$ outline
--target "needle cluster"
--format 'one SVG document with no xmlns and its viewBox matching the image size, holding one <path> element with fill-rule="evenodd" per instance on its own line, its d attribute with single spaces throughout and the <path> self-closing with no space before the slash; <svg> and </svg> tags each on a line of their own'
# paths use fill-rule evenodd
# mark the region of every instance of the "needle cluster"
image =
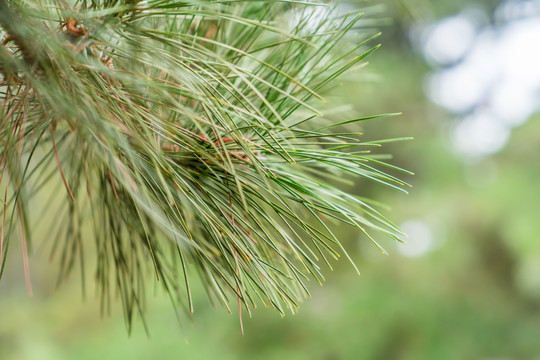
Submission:
<svg viewBox="0 0 540 360">
<path fill-rule="evenodd" d="M 19 237 L 26 265 L 33 228 L 29 208 L 38 193 L 52 193 L 47 203 L 56 220 L 48 233 L 62 280 L 78 265 L 84 270 L 84 260 L 95 262 L 94 278 L 105 309 L 112 298 L 120 298 L 129 325 L 134 313 L 144 314 L 144 289 L 151 272 L 176 306 L 192 312 L 191 280 L 196 273 L 211 298 L 229 309 L 232 301 L 249 313 L 258 303 L 281 311 L 294 310 L 308 293 L 307 280 L 323 281 L 322 264 L 347 254 L 332 230 L 338 223 L 359 229 L 369 240 L 372 229 L 397 238 L 400 231 L 384 218 L 370 200 L 349 194 L 342 182 L 366 179 L 399 189 L 405 184 L 385 170 L 396 170 L 368 151 L 380 143 L 362 142 L 356 126 L 359 121 L 377 117 L 332 121 L 317 109 L 324 93 L 341 74 L 360 63 L 378 47 L 369 45 L 374 37 L 355 43 L 348 39 L 362 21 L 362 14 L 338 13 L 325 5 L 299 1 L 230 1 L 114 0 L 76 1 L 48 0 L 0 1 L 0 190 L 3 196 L 0 208 L 2 272 L 10 241 Z"/>
</svg>

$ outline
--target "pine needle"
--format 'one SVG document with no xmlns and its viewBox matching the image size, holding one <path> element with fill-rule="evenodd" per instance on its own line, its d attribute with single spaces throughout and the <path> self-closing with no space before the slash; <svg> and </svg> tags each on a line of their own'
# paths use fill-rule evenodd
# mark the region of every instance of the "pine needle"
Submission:
<svg viewBox="0 0 540 360">
<path fill-rule="evenodd" d="M 25 210 L 33 196 L 53 192 L 47 216 L 54 216 L 58 236 L 51 244 L 61 283 L 78 263 L 84 275 L 83 259 L 94 259 L 96 290 L 101 298 L 102 313 L 107 313 L 114 298 L 121 302 L 129 331 L 135 316 L 145 317 L 145 283 L 152 282 L 168 294 L 175 308 L 184 308 L 189 315 L 194 312 L 192 277 L 197 273 L 212 302 L 217 300 L 231 313 L 231 302 L 237 302 L 240 325 L 243 334 L 242 310 L 249 313 L 260 304 L 275 308 L 278 312 L 295 311 L 309 292 L 305 282 L 311 278 L 322 284 L 324 277 L 319 261 L 331 267 L 330 260 L 345 256 L 358 269 L 333 231 L 337 223 L 357 229 L 384 251 L 369 233 L 374 230 L 398 239 L 401 232 L 378 211 L 374 202 L 347 193 L 341 186 L 363 179 L 399 190 L 408 185 L 387 171 L 401 171 L 368 152 L 386 141 L 362 142 L 357 122 L 394 115 L 386 114 L 334 121 L 319 110 L 332 83 L 378 48 L 369 44 L 378 35 L 362 37 L 353 30 L 364 14 L 341 14 L 335 8 L 304 1 L 178 1 L 81 0 L 72 2 L 50 0 L 0 1 L 0 185 L 2 189 L 0 253 L 2 272 L 10 239 L 20 237 L 26 283 L 31 293 L 28 257 L 32 222 Z"/>
</svg>

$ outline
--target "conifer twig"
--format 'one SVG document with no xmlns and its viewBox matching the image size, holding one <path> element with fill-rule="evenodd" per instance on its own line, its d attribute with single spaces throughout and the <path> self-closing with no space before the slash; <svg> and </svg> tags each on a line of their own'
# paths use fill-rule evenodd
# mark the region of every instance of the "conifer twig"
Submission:
<svg viewBox="0 0 540 360">
<path fill-rule="evenodd" d="M 60 268 L 59 283 L 78 265 L 82 267 L 88 251 L 95 253 L 95 281 L 105 312 L 112 296 L 121 300 L 129 330 L 134 314 L 144 315 L 145 286 L 149 273 L 169 295 L 175 307 L 185 307 L 187 314 L 194 311 L 190 278 L 197 273 L 212 302 L 221 302 L 230 312 L 230 301 L 238 303 L 239 317 L 262 303 L 281 312 L 294 311 L 309 292 L 305 283 L 309 278 L 321 283 L 324 277 L 320 262 L 343 256 L 351 259 L 333 231 L 337 223 L 357 229 L 378 246 L 369 233 L 375 230 L 397 239 L 400 233 L 368 199 L 352 195 L 340 186 L 345 181 L 367 180 L 402 191 L 407 184 L 388 172 L 400 171 L 365 150 L 381 144 L 361 141 L 356 122 L 386 115 L 334 122 L 317 109 L 333 81 L 377 48 L 350 40 L 362 35 L 351 31 L 363 16 L 339 13 L 332 8 L 294 1 L 178 1 L 78 0 L 75 9 L 54 0 L 17 2 L 0 1 L 0 34 L 5 41 L 0 47 L 0 109 L 0 187 L 4 190 L 0 252 L 3 273 L 9 240 L 18 235 L 24 250 L 30 243 L 34 221 L 28 217 L 25 205 L 37 194 L 54 193 L 43 217 L 54 215 L 52 252 Z"/>
</svg>

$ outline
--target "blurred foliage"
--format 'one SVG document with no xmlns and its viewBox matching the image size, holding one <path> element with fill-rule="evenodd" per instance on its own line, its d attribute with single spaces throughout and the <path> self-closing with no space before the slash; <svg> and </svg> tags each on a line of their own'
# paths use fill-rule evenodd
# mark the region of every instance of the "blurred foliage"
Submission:
<svg viewBox="0 0 540 360">
<path fill-rule="evenodd" d="M 389 40 L 388 34 L 383 37 L 383 47 L 370 58 L 369 72 L 348 77 L 334 93 L 335 97 L 353 105 L 355 114 L 402 111 L 403 115 L 397 118 L 381 119 L 363 124 L 366 137 L 374 138 L 414 136 L 415 141 L 385 145 L 386 152 L 396 154 L 393 163 L 417 173 L 409 181 L 414 186 L 408 196 L 389 194 L 380 187 L 362 182 L 356 185 L 364 192 L 368 187 L 375 196 L 392 207 L 392 218 L 399 222 L 420 218 L 432 228 L 435 246 L 423 256 L 408 259 L 386 243 L 390 256 L 380 255 L 358 242 L 358 235 L 349 231 L 339 234 L 349 248 L 358 250 L 352 254 L 362 274 L 359 278 L 345 262 L 338 264 L 323 288 L 312 283 L 313 298 L 307 301 L 299 314 L 281 319 L 271 312 L 259 310 L 245 322 L 246 335 L 241 337 L 237 319 L 207 305 L 201 291 L 195 291 L 198 312 L 195 319 L 181 330 L 170 316 L 168 304 L 161 296 L 150 297 L 149 339 L 140 326 L 128 339 L 120 317 L 96 318 L 97 304 L 91 296 L 81 305 L 79 285 L 74 281 L 55 292 L 52 288 L 54 273 L 32 274 L 44 280 L 32 299 L 25 296 L 23 278 L 7 278 L 0 286 L 0 359 L 41 359 L 148 358 L 173 359 L 185 357 L 192 359 L 410 359 L 537 359 L 540 355 L 540 249 L 536 219 L 540 192 L 536 182 L 540 175 L 536 134 L 540 132 L 540 119 L 536 116 L 514 131 L 508 144 L 500 153 L 479 161 L 464 161 L 451 150 L 448 132 L 453 125 L 452 117 L 428 102 L 424 97 L 422 86 L 423 77 L 429 69 L 421 57 L 404 44 Z M 466 2 L 433 1 L 428 3 L 437 17 L 457 12 Z M 388 9 L 391 16 L 399 14 L 401 3 Z M 47 261 L 34 255 L 35 262 Z M 492 6 L 486 0 L 481 6 Z"/>
</svg>

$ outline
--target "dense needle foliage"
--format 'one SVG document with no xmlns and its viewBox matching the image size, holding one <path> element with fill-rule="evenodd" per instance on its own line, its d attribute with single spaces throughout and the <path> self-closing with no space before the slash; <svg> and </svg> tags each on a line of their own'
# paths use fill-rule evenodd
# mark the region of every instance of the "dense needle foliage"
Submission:
<svg viewBox="0 0 540 360">
<path fill-rule="evenodd" d="M 405 184 L 383 170 L 394 168 L 369 151 L 379 142 L 361 142 L 356 122 L 377 117 L 332 121 L 318 109 L 324 92 L 345 70 L 358 65 L 375 49 L 365 32 L 350 32 L 362 22 L 362 15 L 338 12 L 325 5 L 299 1 L 78 1 L 46 0 L 0 1 L 0 118 L 1 262 L 3 271 L 10 242 L 19 238 L 26 268 L 34 225 L 28 214 L 34 194 L 51 193 L 47 206 L 57 219 L 46 234 L 60 268 L 59 280 L 63 280 L 78 263 L 84 278 L 84 260 L 95 261 L 95 281 L 105 309 L 113 297 L 120 297 L 129 325 L 134 312 L 143 313 L 144 284 L 152 271 L 175 305 L 193 311 L 189 285 L 195 272 L 206 287 L 210 298 L 229 308 L 233 301 L 249 312 L 260 303 L 282 312 L 295 309 L 308 291 L 304 283 L 308 279 L 324 280 L 320 265 L 347 254 L 331 229 L 339 223 L 359 229 L 376 244 L 367 231 L 381 231 L 396 239 L 400 232 L 376 210 L 373 201 L 344 192 L 349 183 L 364 178 L 398 189 Z"/>
</svg>

